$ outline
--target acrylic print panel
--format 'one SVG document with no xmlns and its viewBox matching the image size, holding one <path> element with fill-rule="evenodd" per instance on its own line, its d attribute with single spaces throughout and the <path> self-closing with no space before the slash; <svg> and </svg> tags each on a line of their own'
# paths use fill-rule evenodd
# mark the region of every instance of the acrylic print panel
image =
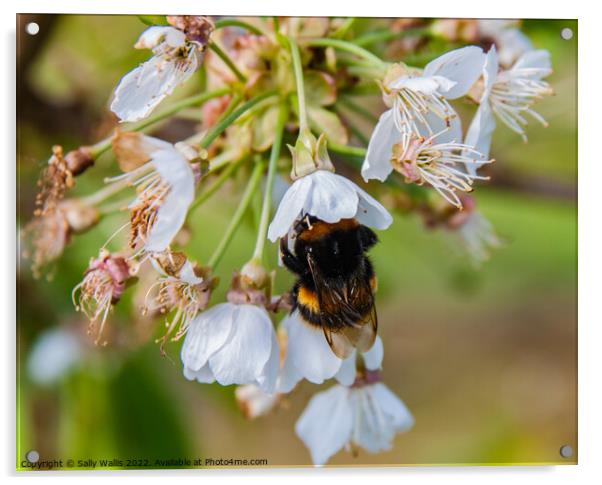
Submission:
<svg viewBox="0 0 602 485">
<path fill-rule="evenodd" d="M 369 18 L 293 18 L 52 15 L 18 15 L 18 220 L 19 224 L 17 466 L 18 470 L 307 466 L 313 465 L 574 464 L 577 460 L 576 411 L 576 105 L 577 21 Z"/>
</svg>

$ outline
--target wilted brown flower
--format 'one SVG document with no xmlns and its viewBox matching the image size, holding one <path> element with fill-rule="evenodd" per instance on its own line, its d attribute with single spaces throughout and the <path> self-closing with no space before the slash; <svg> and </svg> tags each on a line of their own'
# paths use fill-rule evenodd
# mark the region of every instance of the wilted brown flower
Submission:
<svg viewBox="0 0 602 485">
<path fill-rule="evenodd" d="M 103 249 L 100 253 L 98 258 L 92 258 L 81 282 L 72 291 L 73 302 L 77 311 L 81 311 L 89 318 L 89 325 L 88 334 L 96 333 L 95 344 L 100 342 L 104 328 L 110 309 L 118 302 L 126 287 L 126 283 L 132 276 L 129 263 L 123 256 L 112 254 Z"/>
<path fill-rule="evenodd" d="M 214 24 L 210 18 L 205 16 L 186 16 L 167 16 L 168 23 L 174 27 L 184 32 L 188 40 L 199 43 L 203 46 L 209 43 L 210 37 L 215 28 Z"/>
<path fill-rule="evenodd" d="M 36 207 L 34 214 L 37 216 L 42 216 L 54 211 L 59 201 L 63 199 L 65 192 L 74 185 L 73 175 L 68 166 L 67 162 L 63 156 L 63 150 L 61 146 L 55 145 L 52 149 L 53 153 L 48 162 L 47 166 L 43 171 L 38 182 L 40 189 L 35 201 Z"/>
</svg>

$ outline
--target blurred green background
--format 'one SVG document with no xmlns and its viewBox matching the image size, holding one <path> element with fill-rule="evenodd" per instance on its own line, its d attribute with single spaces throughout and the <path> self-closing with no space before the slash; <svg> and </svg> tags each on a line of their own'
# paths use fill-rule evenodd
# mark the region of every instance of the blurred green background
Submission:
<svg viewBox="0 0 602 485">
<path fill-rule="evenodd" d="M 576 391 L 577 323 L 576 316 L 577 209 L 576 205 L 577 135 L 576 106 L 577 21 L 528 21 L 522 24 L 536 46 L 551 50 L 554 72 L 549 79 L 557 94 L 536 107 L 551 126 L 528 125 L 529 145 L 503 126 L 497 130 L 491 154 L 498 160 L 492 173 L 494 181 L 478 188 L 475 195 L 481 211 L 490 220 L 505 243 L 481 269 L 473 269 L 446 232 L 426 231 L 417 217 L 398 215 L 391 229 L 380 234 L 381 243 L 371 252 L 379 277 L 378 307 L 381 335 L 385 343 L 384 381 L 412 410 L 417 423 L 410 432 L 397 436 L 392 451 L 376 455 L 338 453 L 329 464 L 430 464 L 575 463 L 577 441 Z M 34 383 L 27 369 L 32 347 L 45 331 L 59 326 L 85 339 L 85 323 L 73 309 L 70 292 L 80 279 L 89 259 L 124 220 L 123 214 L 108 217 L 92 232 L 75 238 L 56 268 L 53 282 L 32 279 L 27 262 L 21 261 L 18 284 L 18 420 L 17 455 L 19 463 L 29 449 L 38 450 L 42 458 L 111 459 L 202 457 L 225 458 L 267 458 L 269 465 L 310 465 L 309 454 L 294 433 L 293 425 L 317 387 L 303 382 L 271 416 L 247 422 L 237 409 L 232 388 L 187 382 L 181 375 L 179 343 L 167 346 L 168 358 L 162 358 L 152 337 L 161 335 L 160 322 L 134 318 L 138 301 L 134 291 L 128 291 L 111 318 L 111 345 L 100 349 L 84 343 L 77 365 L 53 384 Z M 106 104 L 120 77 L 148 55 L 130 48 L 145 26 L 134 16 L 19 16 L 18 27 L 18 219 L 23 225 L 31 218 L 38 174 L 48 158 L 52 144 L 62 144 L 67 150 L 105 137 L 115 125 Z M 238 201 L 238 185 L 231 184 L 195 214 L 188 251 L 192 259 L 205 262 L 222 234 Z M 238 234 L 219 270 L 223 282 L 212 300 L 218 302 L 231 273 L 251 257 L 255 226 L 251 216 Z M 76 195 L 100 186 L 103 177 L 117 173 L 112 159 L 107 155 L 77 181 Z M 184 138 L 177 121 L 160 128 L 159 135 L 168 139 Z M 41 26 L 37 37 L 26 36 L 22 27 L 33 18 Z M 559 448 L 568 443 L 576 451 L 570 459 L 560 458 Z M 279 290 L 285 290 L 292 280 L 281 270 L 277 279 Z M 561 38 L 560 31 L 567 26 L 576 34 L 568 41 Z M 194 90 L 193 80 L 175 96 Z M 475 107 L 466 106 L 462 113 L 469 116 Z M 383 108 L 374 97 L 374 113 Z M 271 262 L 277 253 L 271 244 Z"/>
</svg>

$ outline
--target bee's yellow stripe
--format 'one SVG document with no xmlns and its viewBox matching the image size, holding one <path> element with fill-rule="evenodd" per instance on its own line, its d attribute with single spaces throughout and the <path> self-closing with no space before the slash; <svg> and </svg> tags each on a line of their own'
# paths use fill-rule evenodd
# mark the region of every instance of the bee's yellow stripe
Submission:
<svg viewBox="0 0 602 485">
<path fill-rule="evenodd" d="M 319 306 L 318 299 L 316 293 L 302 286 L 299 289 L 297 297 L 298 303 L 308 308 L 314 313 L 319 313 Z"/>
</svg>

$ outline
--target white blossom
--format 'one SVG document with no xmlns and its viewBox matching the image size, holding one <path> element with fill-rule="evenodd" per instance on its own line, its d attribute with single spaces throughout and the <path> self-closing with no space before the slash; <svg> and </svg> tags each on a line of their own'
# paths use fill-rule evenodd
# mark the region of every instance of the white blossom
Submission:
<svg viewBox="0 0 602 485">
<path fill-rule="evenodd" d="M 131 223 L 130 246 L 150 253 L 166 251 L 184 223 L 189 207 L 194 198 L 195 177 L 184 149 L 153 137 L 143 136 L 133 152 L 142 152 L 135 155 L 148 161 L 133 170 L 111 180 L 116 181 L 127 177 L 137 189 L 137 197 L 128 207 L 131 214 Z"/>
<path fill-rule="evenodd" d="M 409 430 L 415 421 L 404 403 L 382 383 L 378 382 L 367 382 L 351 387 L 336 385 L 329 389 L 314 395 L 295 425 L 296 433 L 309 450 L 314 464 L 321 465 L 325 463 L 342 448 L 361 447 L 372 454 L 391 449 L 395 434 Z"/>
<path fill-rule="evenodd" d="M 314 216 L 327 223 L 334 223 L 343 219 L 356 218 L 360 224 L 379 229 L 387 229 L 392 222 L 392 217 L 382 205 L 353 182 L 328 170 L 317 170 L 312 173 L 298 178 L 287 190 L 268 229 L 268 237 L 272 242 L 286 235 L 296 220 L 307 215 Z"/>
<path fill-rule="evenodd" d="M 395 65 L 386 76 L 382 84 L 384 102 L 390 109 L 392 118 L 399 133 L 411 131 L 417 133 L 425 130 L 429 133 L 441 131 L 431 126 L 430 114 L 444 122 L 445 126 L 452 124 L 459 125 L 459 117 L 448 101 L 464 96 L 481 74 L 484 61 L 484 53 L 479 47 L 469 46 L 448 52 L 427 64 L 423 71 L 411 69 L 404 65 Z M 374 131 L 379 132 L 379 126 L 377 125 Z M 372 138 L 369 145 L 375 144 Z M 378 147 L 372 146 L 372 151 Z"/>
<path fill-rule="evenodd" d="M 170 95 L 177 86 L 187 80 L 200 66 L 202 59 L 202 47 L 199 43 L 188 40 L 184 32 L 169 26 L 153 26 L 144 31 L 134 47 L 138 49 L 151 49 L 154 55 L 148 60 L 124 76 L 115 90 L 114 98 L 111 104 L 111 110 L 124 122 L 133 122 L 147 117 L 163 99 Z"/>
<path fill-rule="evenodd" d="M 546 121 L 536 112 L 532 108 L 533 104 L 544 96 L 552 93 L 551 86 L 542 79 L 552 73 L 549 52 L 545 50 L 536 50 L 528 51 L 519 58 L 510 69 L 499 71 L 499 60 L 495 46 L 490 49 L 487 55 L 483 71 L 483 91 L 479 101 L 479 107 L 467 132 L 465 142 L 487 157 L 489 153 L 492 135 L 496 125 L 495 117 L 521 136 L 525 142 L 527 139 L 524 128 L 528 124 L 525 114 L 529 115 L 547 126 Z"/>
<path fill-rule="evenodd" d="M 190 324 L 181 351 L 181 357 L 184 367 L 183 371 L 186 378 L 204 383 L 210 383 L 216 381 L 222 385 L 242 384 L 256 384 L 266 393 L 273 394 L 279 367 L 279 348 L 275 333 L 269 316 L 264 308 L 246 304 L 239 305 L 227 302 L 219 304 L 199 314 Z"/>
<path fill-rule="evenodd" d="M 282 369 L 279 376 L 277 388 L 279 392 L 288 393 L 303 378 L 315 384 L 321 384 L 326 380 L 334 377 L 342 383 L 348 384 L 355 379 L 355 372 L 356 350 L 346 359 L 342 359 L 336 356 L 330 347 L 321 329 L 304 321 L 296 311 L 284 318 L 281 325 L 287 334 L 286 353 Z M 367 352 L 362 353 L 366 367 L 370 370 L 377 370 L 381 367 L 383 353 L 381 339 L 377 336 L 374 345 Z"/>
<path fill-rule="evenodd" d="M 489 178 L 476 175 L 476 169 L 492 160 L 486 160 L 482 154 L 469 145 L 461 142 L 461 131 L 448 127 L 435 134 L 407 132 L 398 133 L 390 113 L 385 111 L 379 123 L 379 131 L 373 134 L 373 146 L 379 146 L 376 150 L 369 151 L 362 165 L 362 175 L 365 180 L 374 179 L 384 181 L 394 169 L 403 175 L 407 183 L 428 184 L 434 188 L 452 205 L 461 208 L 462 204 L 458 192 L 470 192 L 475 179 L 487 180 Z M 433 119 L 432 126 L 438 125 L 438 120 Z"/>
</svg>

